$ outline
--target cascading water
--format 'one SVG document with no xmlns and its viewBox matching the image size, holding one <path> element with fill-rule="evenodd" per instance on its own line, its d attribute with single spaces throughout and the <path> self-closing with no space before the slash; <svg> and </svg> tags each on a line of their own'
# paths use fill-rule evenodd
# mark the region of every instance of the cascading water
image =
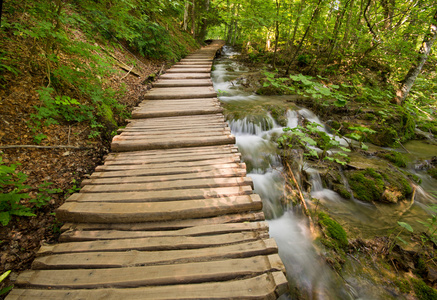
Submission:
<svg viewBox="0 0 437 300">
<path fill-rule="evenodd" d="M 286 267 L 290 286 L 291 295 L 284 296 L 285 299 L 396 299 L 393 295 L 382 287 L 376 287 L 364 276 L 357 274 L 357 264 L 347 263 L 349 272 L 341 278 L 321 259 L 313 245 L 306 218 L 296 211 L 287 201 L 283 169 L 276 145 L 271 142 L 271 137 L 283 133 L 283 127 L 277 123 L 265 108 L 286 103 L 287 96 L 262 96 L 247 92 L 240 84 L 242 75 L 248 75 L 249 70 L 232 60 L 230 56 L 234 54 L 230 48 L 225 47 L 223 56 L 215 62 L 212 74 L 213 83 L 221 101 L 226 103 L 228 120 L 232 132 L 236 137 L 236 142 L 247 166 L 248 174 L 253 179 L 255 192 L 261 196 L 264 206 L 264 211 L 270 225 L 270 234 L 278 242 L 279 253 Z M 333 191 L 323 187 L 318 170 L 305 165 L 305 170 L 310 177 L 312 187 L 311 196 L 318 199 L 325 207 L 329 207 L 331 214 L 350 224 L 350 228 L 360 228 L 360 232 L 364 237 L 386 232 L 387 228 L 392 228 L 392 216 L 396 216 L 406 208 L 401 205 L 395 208 L 381 204 L 377 206 L 354 199 L 346 200 Z M 320 124 L 320 130 L 330 133 L 316 115 L 306 109 L 299 108 L 290 103 L 286 116 L 286 127 L 295 128 L 301 119 Z M 335 138 L 344 145 L 348 144 L 345 139 Z M 345 187 L 347 188 L 347 181 L 341 171 Z M 417 193 L 420 194 L 422 190 L 418 186 Z M 425 191 L 422 195 L 429 195 Z"/>
<path fill-rule="evenodd" d="M 254 190 L 262 197 L 265 215 L 269 219 L 270 229 L 270 235 L 274 237 L 279 247 L 279 253 L 286 266 L 291 289 L 299 290 L 300 295 L 308 299 L 330 299 L 334 298 L 351 299 L 349 289 L 343 287 L 334 272 L 321 261 L 315 250 L 304 218 L 299 217 L 286 202 L 285 185 L 281 161 L 275 144 L 270 141 L 272 135 L 283 133 L 283 127 L 277 124 L 270 114 L 265 113 L 263 117 L 259 118 L 248 115 L 228 121 L 232 132 L 236 137 L 236 142 L 243 157 L 243 161 L 247 164 L 248 174 L 254 181 Z M 225 56 L 216 62 L 212 76 L 215 89 L 224 96 L 220 96 L 221 101 L 237 103 L 237 109 L 244 110 L 244 108 L 238 107 L 238 103 L 250 101 L 255 105 L 270 101 L 276 97 L 266 97 L 249 94 L 239 89 L 235 81 L 244 71 L 228 58 L 229 53 L 225 47 Z M 287 111 L 287 126 L 293 128 L 297 126 L 299 116 L 308 118 L 312 121 L 320 123 L 317 117 L 305 108 L 299 111 Z"/>
</svg>

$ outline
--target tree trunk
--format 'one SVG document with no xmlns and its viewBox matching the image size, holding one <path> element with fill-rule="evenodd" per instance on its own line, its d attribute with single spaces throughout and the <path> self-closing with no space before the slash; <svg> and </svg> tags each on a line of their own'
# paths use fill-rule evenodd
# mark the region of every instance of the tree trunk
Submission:
<svg viewBox="0 0 437 300">
<path fill-rule="evenodd" d="M 297 56 L 299 52 L 302 47 L 304 41 L 311 27 L 313 22 L 316 18 L 319 12 L 321 4 L 323 0 L 319 0 L 317 5 L 313 13 L 309 23 L 304 34 L 299 43 L 298 47 L 290 60 L 286 70 L 285 75 L 287 75 L 289 74 L 289 70 L 294 60 Z"/>
<path fill-rule="evenodd" d="M 195 40 L 196 36 L 196 25 L 195 21 L 196 17 L 195 10 L 195 0 L 193 0 L 192 3 L 192 35 Z"/>
<path fill-rule="evenodd" d="M 276 68 L 276 64 L 277 52 L 279 37 L 280 32 L 279 31 L 279 19 L 280 5 L 279 0 L 276 0 L 276 6 L 277 10 L 276 12 L 275 31 L 275 40 L 274 51 L 273 64 L 273 68 Z"/>
<path fill-rule="evenodd" d="M 431 49 L 437 37 L 437 10 L 434 15 L 430 26 L 429 31 L 425 36 L 419 51 L 419 54 L 415 63 L 411 67 L 401 84 L 400 89 L 396 93 L 395 103 L 402 105 L 409 93 L 417 77 L 420 73 L 427 59 Z"/>
<path fill-rule="evenodd" d="M 186 31 L 187 31 L 188 27 L 189 8 L 189 3 L 190 2 L 186 1 L 184 10 L 183 25 L 183 30 Z"/>
<path fill-rule="evenodd" d="M 0 0 L 0 29 L 1 27 L 1 23 L 2 9 L 3 0 Z"/>
</svg>

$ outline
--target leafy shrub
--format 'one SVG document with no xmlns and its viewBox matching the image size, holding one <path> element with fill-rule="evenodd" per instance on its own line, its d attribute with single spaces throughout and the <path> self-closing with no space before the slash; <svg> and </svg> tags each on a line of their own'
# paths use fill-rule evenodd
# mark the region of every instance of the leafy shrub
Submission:
<svg viewBox="0 0 437 300">
<path fill-rule="evenodd" d="M 22 204 L 21 201 L 29 198 L 29 194 L 22 191 L 29 187 L 23 184 L 27 180 L 27 175 L 21 172 L 16 172 L 17 165 L 13 164 L 7 167 L 3 162 L 1 155 L 0 158 L 0 187 L 2 191 L 0 195 L 0 223 L 5 227 L 10 221 L 12 215 L 21 216 L 35 216 L 31 209 Z"/>
</svg>

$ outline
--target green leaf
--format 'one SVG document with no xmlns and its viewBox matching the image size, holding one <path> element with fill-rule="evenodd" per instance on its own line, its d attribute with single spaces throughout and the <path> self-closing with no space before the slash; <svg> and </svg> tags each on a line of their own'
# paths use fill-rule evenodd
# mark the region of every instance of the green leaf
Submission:
<svg viewBox="0 0 437 300">
<path fill-rule="evenodd" d="M 398 223 L 397 221 L 398 225 L 406 229 L 410 232 L 413 232 L 413 228 L 409 224 L 404 222 L 399 222 L 398 220 Z"/>
<path fill-rule="evenodd" d="M 403 239 L 400 237 L 398 237 L 396 238 L 405 244 L 408 244 L 408 242 L 407 242 Z"/>
<path fill-rule="evenodd" d="M 10 220 L 10 216 L 9 212 L 0 212 L 0 222 L 3 226 L 7 226 Z"/>
<path fill-rule="evenodd" d="M 2 282 L 11 272 L 11 270 L 9 270 L 5 272 L 0 276 L 0 282 Z"/>
</svg>

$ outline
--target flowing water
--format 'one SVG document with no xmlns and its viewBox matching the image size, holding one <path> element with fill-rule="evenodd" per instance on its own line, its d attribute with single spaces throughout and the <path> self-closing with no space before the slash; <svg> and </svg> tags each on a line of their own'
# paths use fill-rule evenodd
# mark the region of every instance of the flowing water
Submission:
<svg viewBox="0 0 437 300">
<path fill-rule="evenodd" d="M 283 173 L 283 167 L 275 144 L 271 142 L 271 137 L 282 133 L 283 127 L 276 123 L 267 110 L 273 106 L 286 107 L 287 127 L 296 127 L 300 119 L 304 118 L 312 122 L 316 122 L 324 126 L 317 116 L 307 109 L 301 108 L 288 101 L 292 96 L 259 96 L 245 90 L 245 82 L 241 75 L 250 76 L 249 70 L 232 59 L 235 54 L 231 48 L 225 46 L 223 55 L 215 61 L 212 77 L 214 85 L 221 101 L 226 104 L 228 120 L 232 132 L 236 137 L 237 145 L 247 166 L 248 174 L 253 180 L 255 192 L 259 194 L 263 201 L 265 214 L 270 226 L 270 234 L 277 242 L 280 255 L 286 267 L 291 293 L 281 298 L 288 299 L 396 299 L 390 292 L 373 284 L 371 279 L 357 272 L 358 266 L 356 262 L 348 262 L 343 269 L 349 270 L 342 278 L 322 261 L 313 244 L 307 220 L 298 210 L 288 203 Z M 362 233 L 364 238 L 381 234 L 394 226 L 394 220 L 398 220 L 405 210 L 405 206 L 399 205 L 394 210 L 393 205 L 374 205 L 355 200 L 345 200 L 336 193 L 323 187 L 318 171 L 308 168 L 307 172 L 311 177 L 312 185 L 311 196 L 330 208 L 331 214 L 343 224 L 348 223 L 351 231 L 355 228 Z M 425 204 L 435 203 L 437 200 L 428 194 L 427 190 L 436 186 L 436 182 L 431 180 L 425 174 L 418 172 L 424 181 L 423 187 L 417 187 L 419 201 L 405 214 L 405 218 L 415 218 L 419 215 L 426 215 Z M 406 147 L 415 148 L 407 144 Z"/>
</svg>

